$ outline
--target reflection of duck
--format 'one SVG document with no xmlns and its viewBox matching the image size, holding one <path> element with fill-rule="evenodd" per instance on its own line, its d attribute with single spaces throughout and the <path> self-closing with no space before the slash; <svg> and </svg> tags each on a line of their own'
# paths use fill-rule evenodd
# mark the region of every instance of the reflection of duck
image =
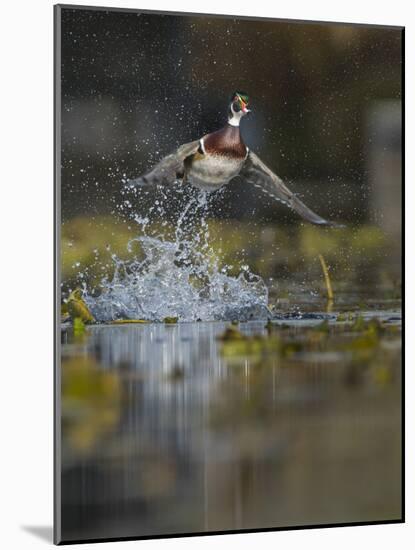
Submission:
<svg viewBox="0 0 415 550">
<path fill-rule="evenodd" d="M 159 185 L 170 184 L 178 179 L 204 190 L 213 191 L 218 189 L 239 175 L 274 198 L 286 204 L 311 223 L 322 225 L 335 225 L 322 218 L 311 210 L 293 193 L 287 188 L 280 178 L 269 169 L 244 143 L 241 136 L 239 127 L 241 119 L 251 111 L 248 109 L 249 101 L 247 94 L 240 92 L 234 92 L 228 113 L 228 122 L 221 130 L 208 134 L 200 139 L 180 146 L 175 152 L 162 159 L 149 173 L 129 182 L 130 187 L 145 185 Z"/>
</svg>

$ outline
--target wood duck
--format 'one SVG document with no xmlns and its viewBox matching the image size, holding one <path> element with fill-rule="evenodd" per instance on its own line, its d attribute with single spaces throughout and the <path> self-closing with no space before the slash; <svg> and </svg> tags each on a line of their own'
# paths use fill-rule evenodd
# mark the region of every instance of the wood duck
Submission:
<svg viewBox="0 0 415 550">
<path fill-rule="evenodd" d="M 248 94 L 241 92 L 234 92 L 229 108 L 227 124 L 219 130 L 204 136 L 198 140 L 181 145 L 175 152 L 165 157 L 148 173 L 136 179 L 129 180 L 128 185 L 132 187 L 147 185 L 162 185 L 171 184 L 178 180 L 206 191 L 215 191 L 232 180 L 235 176 L 240 176 L 274 198 L 289 206 L 305 219 L 313 224 L 331 226 L 338 225 L 322 218 L 306 206 L 295 194 L 290 191 L 280 178 L 269 169 L 244 143 L 240 131 L 240 120 L 250 112 Z"/>
</svg>

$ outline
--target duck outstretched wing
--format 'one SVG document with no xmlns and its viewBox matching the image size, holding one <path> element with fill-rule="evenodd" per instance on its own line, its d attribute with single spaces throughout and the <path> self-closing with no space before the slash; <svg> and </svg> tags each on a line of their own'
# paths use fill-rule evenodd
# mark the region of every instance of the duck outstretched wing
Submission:
<svg viewBox="0 0 415 550">
<path fill-rule="evenodd" d="M 316 225 L 333 226 L 341 227 L 339 224 L 325 220 L 309 208 L 285 185 L 283 181 L 266 166 L 259 158 L 256 154 L 250 151 L 240 173 L 241 176 L 267 194 L 290 207 L 298 213 L 304 219 Z"/>
<path fill-rule="evenodd" d="M 184 163 L 187 158 L 197 152 L 199 145 L 199 140 L 181 145 L 175 152 L 164 157 L 150 172 L 135 179 L 128 180 L 127 185 L 129 187 L 134 187 L 148 185 L 164 185 L 173 183 L 178 178 L 183 177 L 184 167 Z"/>
</svg>

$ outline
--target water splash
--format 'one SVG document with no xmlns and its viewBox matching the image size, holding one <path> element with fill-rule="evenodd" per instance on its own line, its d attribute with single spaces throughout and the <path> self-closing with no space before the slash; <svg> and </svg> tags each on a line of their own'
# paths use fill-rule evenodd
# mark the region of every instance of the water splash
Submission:
<svg viewBox="0 0 415 550">
<path fill-rule="evenodd" d="M 147 227 L 150 221 L 148 217 L 142 218 L 135 216 L 135 220 L 141 227 L 142 235 L 130 240 L 127 247 L 132 257 L 127 261 L 112 255 L 115 269 L 111 280 L 104 279 L 101 284 L 101 294 L 96 298 L 85 291 L 85 301 L 98 321 L 107 321 L 118 319 L 145 319 L 153 321 L 160 321 L 167 317 L 177 317 L 180 321 L 250 319 L 263 319 L 269 317 L 268 302 L 268 290 L 263 280 L 244 265 L 237 276 L 228 275 L 229 267 L 221 264 L 210 243 L 209 227 L 207 219 L 209 211 L 209 196 L 203 192 L 199 192 L 188 199 L 177 222 L 173 239 L 167 240 L 161 235 L 147 235 Z M 139 254 L 132 254 L 138 246 Z"/>
</svg>

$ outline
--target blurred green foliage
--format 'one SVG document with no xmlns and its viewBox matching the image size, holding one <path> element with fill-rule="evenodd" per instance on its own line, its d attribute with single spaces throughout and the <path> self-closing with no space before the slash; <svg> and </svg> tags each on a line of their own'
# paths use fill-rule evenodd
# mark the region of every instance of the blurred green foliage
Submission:
<svg viewBox="0 0 415 550">
<path fill-rule="evenodd" d="M 327 229 L 306 225 L 284 228 L 273 225 L 259 225 L 237 221 L 221 220 L 209 220 L 209 242 L 212 254 L 219 258 L 222 265 L 228 265 L 228 274 L 235 275 L 240 273 L 242 266 L 248 264 L 253 272 L 267 279 L 272 278 L 277 281 L 279 297 L 284 297 L 294 283 L 304 283 L 310 286 L 317 285 L 325 293 L 325 284 L 318 255 L 322 253 L 330 270 L 334 293 L 342 289 L 364 284 L 383 286 L 385 290 L 384 299 L 389 292 L 390 297 L 400 298 L 400 255 L 394 241 L 373 225 L 354 226 L 337 229 Z M 134 254 L 141 258 L 140 246 L 134 244 L 132 253 L 126 248 L 129 240 L 142 234 L 140 227 L 132 228 L 114 218 L 98 217 L 91 219 L 80 217 L 62 225 L 62 277 L 64 294 L 85 282 L 89 288 L 98 287 L 103 277 L 111 278 L 114 270 L 113 255 L 122 259 L 131 259 Z M 170 225 L 153 224 L 147 230 L 147 234 L 163 235 L 165 239 L 173 239 L 174 226 Z"/>
</svg>

